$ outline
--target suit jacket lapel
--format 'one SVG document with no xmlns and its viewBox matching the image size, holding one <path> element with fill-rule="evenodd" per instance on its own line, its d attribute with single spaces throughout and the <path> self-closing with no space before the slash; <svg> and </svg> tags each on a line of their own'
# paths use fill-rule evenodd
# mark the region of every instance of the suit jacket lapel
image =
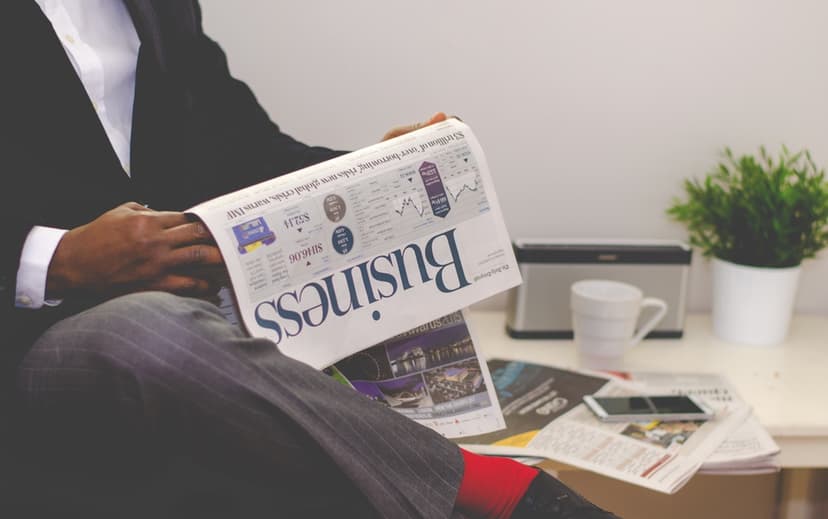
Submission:
<svg viewBox="0 0 828 519">
<path fill-rule="evenodd" d="M 147 201 L 153 182 L 161 173 L 161 166 L 158 162 L 163 155 L 162 148 L 164 141 L 163 123 L 162 86 L 166 80 L 167 60 L 161 32 L 161 24 L 158 13 L 150 0 L 123 0 L 131 16 L 141 43 L 137 63 L 131 144 L 131 178 L 136 193 L 142 200 Z"/>
<path fill-rule="evenodd" d="M 20 147 L 20 157 L 26 157 L 26 162 L 3 173 L 5 179 L 16 175 L 26 175 L 31 186 L 42 183 L 51 187 L 33 199 L 26 198 L 29 213 L 45 220 L 66 209 L 61 225 L 72 227 L 89 221 L 89 214 L 99 214 L 113 205 L 110 201 L 105 208 L 98 207 L 101 202 L 126 197 L 130 184 L 111 145 L 89 98 L 50 22 L 35 2 L 27 0 L 11 0 L 3 6 L 0 18 L 0 60 L 4 68 L 3 84 L 0 88 L 0 112 L 5 127 L 14 129 L 13 145 Z"/>
<path fill-rule="evenodd" d="M 148 46 L 159 67 L 160 71 L 166 71 L 166 61 L 158 16 L 150 0 L 124 0 L 130 14 L 136 27 L 142 46 Z"/>
<path fill-rule="evenodd" d="M 61 149 L 51 149 L 48 155 L 57 156 L 68 164 L 75 158 L 84 170 L 106 169 L 112 167 L 120 169 L 119 162 L 85 90 L 50 23 L 34 1 L 17 0 L 10 3 L 11 13 L 4 11 L 4 17 L 9 15 L 7 29 L 2 38 L 10 38 L 8 42 L 4 41 L 4 70 L 10 75 L 2 91 L 15 92 L 20 98 L 33 101 L 13 104 L 11 115 L 20 114 L 20 131 L 31 132 L 35 142 L 45 142 Z M 6 101 L 16 103 L 14 99 Z"/>
</svg>

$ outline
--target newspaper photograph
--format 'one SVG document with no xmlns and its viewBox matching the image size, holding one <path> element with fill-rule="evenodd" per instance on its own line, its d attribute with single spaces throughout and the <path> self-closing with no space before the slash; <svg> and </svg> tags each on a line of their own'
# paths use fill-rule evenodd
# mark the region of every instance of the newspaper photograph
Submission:
<svg viewBox="0 0 828 519">
<path fill-rule="evenodd" d="M 250 334 L 271 339 L 284 353 L 319 369 L 412 328 L 453 312 L 520 283 L 520 276 L 483 152 L 469 127 L 455 118 L 200 204 L 188 211 L 201 218 L 215 238 L 227 266 L 240 319 Z"/>
<path fill-rule="evenodd" d="M 473 335 L 462 312 L 454 312 L 396 336 L 377 345 L 347 357 L 323 371 L 373 400 L 383 403 L 401 414 L 450 438 L 489 432 L 504 428 L 504 422 L 486 363 L 478 355 Z"/>
<path fill-rule="evenodd" d="M 509 362 L 489 360 L 490 369 L 506 420 L 507 429 L 486 437 L 487 443 L 474 443 L 465 438 L 458 441 L 468 449 L 485 454 L 540 456 L 665 493 L 675 493 L 697 472 L 703 463 L 750 414 L 749 407 L 734 399 L 708 402 L 716 411 L 715 417 L 707 421 L 693 421 L 633 423 L 608 423 L 600 421 L 581 401 L 583 395 L 588 394 L 589 386 L 585 385 L 570 398 L 577 398 L 565 412 L 549 417 L 539 430 L 510 429 L 511 408 L 505 402 L 507 398 L 518 401 L 524 413 L 531 413 L 533 408 L 542 408 L 540 401 L 550 397 L 539 383 L 516 384 L 509 373 Z M 669 383 L 669 374 L 659 381 L 665 384 L 651 386 L 634 377 L 632 383 L 614 378 L 605 379 L 595 391 L 597 395 L 671 394 L 681 391 L 682 382 Z M 501 392 L 502 387 L 521 388 L 522 399 L 511 391 Z M 551 375 L 565 370 L 540 366 Z M 571 372 L 582 377 L 590 375 Z M 544 377 L 535 377 L 540 382 Z"/>
</svg>

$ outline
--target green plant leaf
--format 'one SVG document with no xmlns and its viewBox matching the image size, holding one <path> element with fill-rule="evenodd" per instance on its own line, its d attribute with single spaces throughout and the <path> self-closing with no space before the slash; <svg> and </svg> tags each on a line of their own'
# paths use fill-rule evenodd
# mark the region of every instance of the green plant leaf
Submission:
<svg viewBox="0 0 828 519">
<path fill-rule="evenodd" d="M 762 145 L 757 156 L 749 155 L 735 156 L 730 148 L 724 148 L 722 160 L 702 179 L 686 179 L 683 184 L 685 197 L 673 199 L 666 213 L 673 219 L 686 225 L 690 243 L 700 249 L 705 256 L 714 256 L 734 263 L 764 267 L 788 267 L 798 265 L 805 259 L 812 257 L 828 244 L 828 184 L 825 180 L 825 171 L 817 167 L 809 151 L 803 150 L 792 154 L 785 145 L 775 158 Z"/>
</svg>

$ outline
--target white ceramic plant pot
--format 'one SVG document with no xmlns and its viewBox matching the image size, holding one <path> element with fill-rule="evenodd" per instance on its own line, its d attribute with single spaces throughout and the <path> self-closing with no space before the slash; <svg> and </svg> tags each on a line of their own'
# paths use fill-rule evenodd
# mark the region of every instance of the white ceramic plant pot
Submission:
<svg viewBox="0 0 828 519">
<path fill-rule="evenodd" d="M 792 315 L 801 267 L 779 268 L 762 268 L 735 264 L 715 258 L 712 262 L 713 270 L 713 296 L 712 315 L 714 332 L 717 337 L 729 342 L 756 345 L 774 345 L 783 342 L 787 335 Z"/>
</svg>

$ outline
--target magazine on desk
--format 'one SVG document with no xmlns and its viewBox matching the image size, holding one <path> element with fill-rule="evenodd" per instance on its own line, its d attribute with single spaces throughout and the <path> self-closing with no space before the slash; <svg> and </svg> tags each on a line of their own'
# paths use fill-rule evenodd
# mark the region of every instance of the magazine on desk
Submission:
<svg viewBox="0 0 828 519">
<path fill-rule="evenodd" d="M 665 493 L 674 493 L 684 485 L 750 414 L 749 407 L 738 399 L 708 401 L 717 413 L 713 420 L 699 421 L 633 423 L 603 423 L 580 400 L 587 394 L 609 395 L 660 394 L 686 391 L 690 375 L 676 379 L 667 374 L 663 377 L 631 376 L 629 381 L 612 376 L 496 359 L 488 361 L 507 427 L 497 432 L 456 440 L 464 447 L 483 454 L 530 456 L 547 458 Z"/>
<path fill-rule="evenodd" d="M 520 276 L 482 149 L 467 124 L 452 119 L 211 200 L 188 210 L 203 221 L 214 237 L 230 274 L 233 306 L 250 335 L 268 338 L 284 353 L 321 370 L 421 325 L 447 319 L 456 324 L 459 310 L 520 283 Z M 478 388 L 487 390 L 489 407 L 483 419 L 489 425 L 471 428 L 476 432 L 502 427 L 496 396 L 491 388 L 485 363 L 470 364 L 472 356 L 460 356 L 456 360 L 464 375 L 447 363 L 440 364 L 445 380 L 481 376 Z M 376 391 L 386 390 L 382 399 L 410 412 L 419 390 L 415 375 L 426 381 L 436 366 L 432 364 L 407 377 L 359 380 L 364 388 L 371 381 Z M 458 421 L 481 411 L 482 396 L 463 395 L 452 418 Z M 431 416 L 422 419 L 447 421 L 449 405 L 432 397 Z M 415 333 L 422 340 L 439 342 L 435 334 Z M 421 352 L 449 346 L 420 346 Z M 459 434 L 448 425 L 443 434 Z M 405 366 L 404 359 L 387 367 Z M 415 346 L 409 346 L 409 354 L 416 357 Z"/>
</svg>

